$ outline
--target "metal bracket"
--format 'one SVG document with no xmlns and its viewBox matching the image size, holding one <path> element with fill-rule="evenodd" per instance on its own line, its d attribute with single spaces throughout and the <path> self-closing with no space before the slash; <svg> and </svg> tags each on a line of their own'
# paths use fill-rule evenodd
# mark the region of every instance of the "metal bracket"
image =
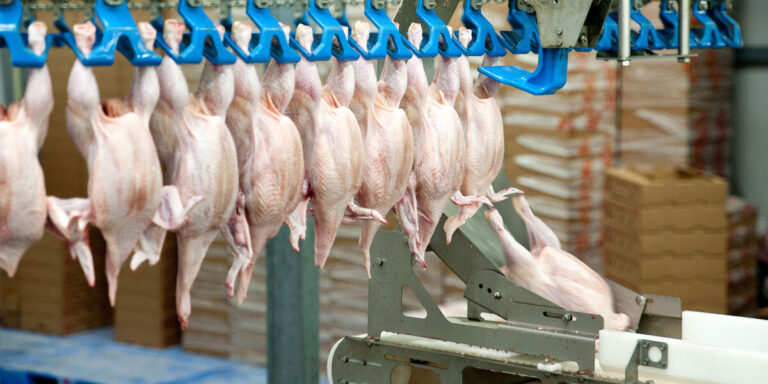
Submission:
<svg viewBox="0 0 768 384">
<path fill-rule="evenodd" d="M 625 369 L 625 384 L 640 384 L 638 369 L 639 366 L 645 366 L 654 368 L 665 369 L 668 367 L 668 343 L 642 339 L 639 339 Z"/>
</svg>

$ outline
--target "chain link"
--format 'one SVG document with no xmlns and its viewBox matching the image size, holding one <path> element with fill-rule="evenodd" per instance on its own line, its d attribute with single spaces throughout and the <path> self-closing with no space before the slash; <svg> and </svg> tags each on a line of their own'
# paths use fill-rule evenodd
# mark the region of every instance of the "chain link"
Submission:
<svg viewBox="0 0 768 384">
<path fill-rule="evenodd" d="M 27 6 L 30 11 L 52 11 L 56 10 L 67 11 L 74 11 L 85 10 L 92 7 L 94 4 L 81 1 L 77 1 L 59 0 L 60 1 L 47 2 L 43 3 L 35 1 L 31 1 Z M 128 1 L 127 5 L 129 9 L 141 10 L 160 9 L 175 9 L 178 5 L 178 1 L 154 1 L 148 2 L 132 1 Z M 248 0 L 203 0 L 202 5 L 206 8 L 218 8 L 222 7 L 222 3 L 227 3 L 229 8 L 241 8 L 245 7 Z M 303 6 L 307 6 L 307 0 L 272 0 L 271 5 L 276 7 L 291 6 L 295 6 L 297 3 Z M 339 0 L 345 6 L 356 6 L 365 4 L 365 0 Z M 401 5 L 404 0 L 385 0 L 386 5 L 396 7 Z M 507 0 L 482 0 L 485 2 L 495 1 L 496 2 L 503 2 Z"/>
</svg>

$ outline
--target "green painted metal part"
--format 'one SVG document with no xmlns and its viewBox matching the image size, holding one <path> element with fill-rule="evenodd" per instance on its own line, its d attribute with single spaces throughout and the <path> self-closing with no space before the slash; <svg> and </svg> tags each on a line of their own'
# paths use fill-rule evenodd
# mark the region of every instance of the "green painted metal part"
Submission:
<svg viewBox="0 0 768 384">
<path fill-rule="evenodd" d="M 301 244 L 301 251 L 297 253 L 292 248 L 289 241 L 290 230 L 284 224 L 277 236 L 269 241 L 266 248 L 267 266 L 267 304 L 268 382 L 274 384 L 290 383 L 303 384 L 317 384 L 319 379 L 318 302 L 318 269 L 314 264 L 313 250 L 315 233 L 314 220 L 307 224 L 306 238 Z"/>
</svg>

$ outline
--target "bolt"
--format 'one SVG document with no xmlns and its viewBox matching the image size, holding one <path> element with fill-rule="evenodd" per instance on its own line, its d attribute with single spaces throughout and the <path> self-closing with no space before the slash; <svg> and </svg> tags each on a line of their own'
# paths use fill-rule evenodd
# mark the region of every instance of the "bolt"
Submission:
<svg viewBox="0 0 768 384">
<path fill-rule="evenodd" d="M 645 300 L 645 298 L 644 297 L 639 295 L 640 296 L 637 296 L 635 300 L 637 305 L 641 306 L 642 305 L 644 304 Z"/>
<path fill-rule="evenodd" d="M 572 320 L 572 316 L 573 315 L 565 313 L 567 314 L 562 315 L 561 319 L 565 322 L 568 322 Z"/>
<path fill-rule="evenodd" d="M 660 345 L 659 348 L 662 352 L 663 351 L 666 349 L 666 345 Z"/>
<path fill-rule="evenodd" d="M 583 44 L 587 44 L 588 40 L 586 36 L 582 34 L 579 38 L 579 42 Z"/>
<path fill-rule="evenodd" d="M 563 32 L 562 28 L 557 27 L 555 31 L 557 35 L 562 35 L 563 33 Z"/>
<path fill-rule="evenodd" d="M 493 297 L 496 299 L 501 299 L 502 296 L 500 292 L 499 291 L 495 291 L 497 292 L 494 292 Z"/>
<path fill-rule="evenodd" d="M 384 259 L 380 258 L 378 260 L 377 258 L 376 264 L 379 266 L 383 266 L 385 261 Z"/>
<path fill-rule="evenodd" d="M 558 46 L 562 46 L 563 44 L 563 40 L 559 38 L 556 41 L 556 45 Z"/>
</svg>

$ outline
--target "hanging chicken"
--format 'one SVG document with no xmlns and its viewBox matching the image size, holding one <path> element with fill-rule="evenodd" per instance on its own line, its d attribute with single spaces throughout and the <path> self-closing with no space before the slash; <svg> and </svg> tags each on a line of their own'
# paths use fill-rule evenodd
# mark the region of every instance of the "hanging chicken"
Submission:
<svg viewBox="0 0 768 384">
<path fill-rule="evenodd" d="M 107 245 L 106 270 L 110 302 L 114 305 L 119 271 L 124 261 L 128 258 L 158 209 L 161 199 L 162 178 L 160 165 L 148 126 L 150 115 L 156 104 L 159 92 L 155 68 L 150 66 L 136 68 L 131 91 L 124 99 L 100 100 L 97 83 L 91 68 L 76 61 L 70 75 L 68 89 L 67 128 L 70 136 L 88 164 L 89 177 L 88 190 L 90 207 L 83 204 L 80 208 L 89 212 L 69 211 L 71 217 L 86 217 L 101 230 Z M 74 26 L 74 32 L 77 46 L 86 57 L 91 53 L 96 35 L 96 29 L 91 22 Z M 153 48 L 156 32 L 148 23 L 138 23 L 139 30 L 145 44 L 149 49 Z"/>
<path fill-rule="evenodd" d="M 235 264 L 243 265 L 251 258 L 243 214 L 236 207 L 238 196 L 237 156 L 234 142 L 225 123 L 225 116 L 234 94 L 234 80 L 231 65 L 216 65 L 206 62 L 195 94 L 190 94 L 181 69 L 171 58 L 165 57 L 159 72 L 161 86 L 159 107 L 153 113 L 151 127 L 161 155 L 167 163 L 168 181 L 178 192 L 178 196 L 169 192 L 164 198 L 168 200 L 164 206 L 177 207 L 164 213 L 171 220 L 155 220 L 162 226 L 176 231 L 179 251 L 178 271 L 176 279 L 176 299 L 177 311 L 182 327 L 186 327 L 191 308 L 190 290 L 208 249 L 217 235 L 221 233 L 236 253 Z M 164 27 L 164 40 L 177 54 L 183 36 L 184 24 L 174 20 L 166 20 Z M 178 218 L 174 213 L 183 213 Z"/>
<path fill-rule="evenodd" d="M 47 205 L 43 173 L 37 156 L 47 134 L 49 117 L 53 107 L 53 97 L 50 74 L 47 66 L 30 69 L 26 92 L 22 100 L 9 105 L 7 109 L 0 105 L 0 268 L 6 271 L 9 276 L 13 277 L 22 256 L 28 248 L 42 237 L 46 223 Z M 42 54 L 46 47 L 45 37 L 46 25 L 40 22 L 33 22 L 28 27 L 29 48 L 37 55 Z"/>
<path fill-rule="evenodd" d="M 459 206 L 482 202 L 491 204 L 484 196 L 478 195 L 467 197 L 462 195 L 459 191 L 467 165 L 464 133 L 459 116 L 454 108 L 454 102 L 459 91 L 459 75 L 457 58 L 435 57 L 435 70 L 432 82 L 428 87 L 422 60 L 415 55 L 407 62 L 407 89 L 401 104 L 413 129 L 414 147 L 415 194 L 417 202 L 418 218 L 416 223 L 402 222 L 404 229 L 409 236 L 409 245 L 413 256 L 425 267 L 424 254 L 446 204 L 450 200 Z M 420 24 L 412 23 L 409 28 L 408 37 L 413 46 L 420 46 L 422 38 L 422 29 Z"/>
<path fill-rule="evenodd" d="M 342 221 L 368 220 L 373 219 L 385 223 L 384 217 L 373 209 L 359 207 L 353 198 L 362 184 L 364 151 L 361 132 L 354 115 L 348 108 L 354 92 L 355 78 L 352 62 L 332 59 L 332 68 L 322 89 L 316 65 L 303 57 L 296 67 L 295 80 L 295 92 L 286 112 L 300 130 L 304 152 L 305 173 L 308 180 L 308 190 L 306 194 L 311 200 L 316 229 L 315 248 L 315 263 L 320 267 L 324 266 Z M 305 25 L 299 25 L 296 30 L 296 41 L 311 52 L 313 37 L 312 28 Z"/>
<path fill-rule="evenodd" d="M 473 86 L 470 64 L 467 56 L 462 56 L 457 59 L 460 85 L 456 103 L 456 108 L 464 128 L 467 164 L 461 186 L 461 192 L 466 195 L 485 195 L 493 202 L 500 202 L 513 192 L 510 188 L 495 194 L 491 184 L 500 171 L 504 156 L 504 138 L 502 114 L 495 96 L 500 84 L 481 73 Z M 444 225 L 447 242 L 450 242 L 455 231 L 477 212 L 480 207 L 480 201 L 460 206 L 458 213 L 448 218 Z M 465 28 L 459 28 L 459 42 L 467 48 L 472 38 L 472 31 Z M 498 64 L 499 58 L 485 54 L 482 66 L 493 66 Z"/>
<path fill-rule="evenodd" d="M 507 275 L 515 283 L 568 310 L 599 314 L 604 318 L 604 328 L 623 331 L 629 327 L 630 320 L 628 316 L 614 311 L 614 302 L 611 288 L 602 277 L 577 258 L 561 249 L 560 243 L 554 233 L 531 210 L 524 195 L 513 196 L 513 203 L 516 211 L 524 221 L 527 229 L 530 246 L 530 251 L 517 242 L 505 228 L 502 217 L 495 209 L 488 210 L 485 214 L 490 226 L 498 235 L 508 267 Z M 515 193 L 520 191 L 511 190 Z"/>
<path fill-rule="evenodd" d="M 358 121 L 362 132 L 365 148 L 363 179 L 362 184 L 355 199 L 362 205 L 373 209 L 384 214 L 393 208 L 395 204 L 404 199 L 407 186 L 413 171 L 413 134 L 405 113 L 399 106 L 407 85 L 406 60 L 394 60 L 387 56 L 381 76 L 377 84 L 374 62 L 361 58 L 354 62 L 355 78 L 355 88 L 353 100 L 350 106 Z M 367 220 L 362 223 L 362 231 L 359 244 L 363 252 L 366 271 L 370 278 L 370 248 L 377 230 L 380 225 L 379 221 Z M 361 47 L 367 47 L 370 30 L 370 24 L 363 22 L 355 22 L 351 35 Z M 399 204 L 398 210 L 409 209 L 413 211 L 401 215 L 415 217 L 415 204 Z"/>
<path fill-rule="evenodd" d="M 254 255 L 245 266 L 232 265 L 227 282 L 229 297 L 234 295 L 234 277 L 239 273 L 241 277 L 237 293 L 237 302 L 241 304 L 246 297 L 254 263 L 268 240 L 276 235 L 283 223 L 296 208 L 302 197 L 304 181 L 304 166 L 301 139 L 294 123 L 283 114 L 294 88 L 294 64 L 271 61 L 263 78 L 263 90 L 254 66 L 240 60 L 234 65 L 235 81 L 235 96 L 227 114 L 227 124 L 236 143 L 240 175 L 240 188 L 245 200 L 245 210 Z M 248 53 L 252 34 L 252 26 L 235 21 L 232 28 L 233 39 L 244 52 Z M 285 35 L 289 37 L 290 27 L 284 26 Z"/>
</svg>

